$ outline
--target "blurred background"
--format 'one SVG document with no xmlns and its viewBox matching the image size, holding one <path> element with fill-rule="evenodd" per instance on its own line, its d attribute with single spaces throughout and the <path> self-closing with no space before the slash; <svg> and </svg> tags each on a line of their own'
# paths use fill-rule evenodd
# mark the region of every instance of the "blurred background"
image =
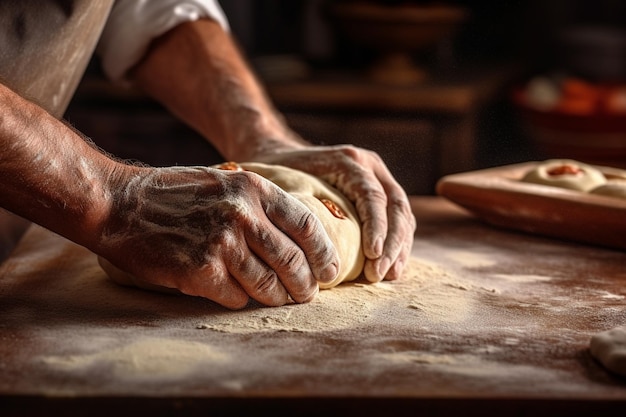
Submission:
<svg viewBox="0 0 626 417">
<path fill-rule="evenodd" d="M 626 2 L 618 0 L 459 0 L 455 1 L 267 0 L 221 0 L 234 35 L 273 100 L 291 126 L 304 137 L 317 144 L 350 143 L 377 151 L 409 194 L 433 194 L 437 179 L 447 174 L 519 162 L 557 157 L 566 157 L 603 165 L 626 167 Z M 119 157 L 156 165 L 206 165 L 223 161 L 207 142 L 137 91 L 107 83 L 95 58 L 64 117 L 103 149 Z"/>
</svg>

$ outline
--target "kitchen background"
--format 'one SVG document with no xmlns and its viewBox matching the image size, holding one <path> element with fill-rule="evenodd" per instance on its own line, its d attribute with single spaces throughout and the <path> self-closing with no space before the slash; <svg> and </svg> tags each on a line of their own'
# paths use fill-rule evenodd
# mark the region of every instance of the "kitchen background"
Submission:
<svg viewBox="0 0 626 417">
<path fill-rule="evenodd" d="M 550 157 L 569 157 L 594 163 L 626 167 L 626 2 L 618 0 L 485 0 L 429 1 L 225 0 L 221 2 L 236 38 L 278 108 L 285 114 L 288 123 L 305 138 L 320 144 L 350 143 L 378 151 L 409 194 L 433 194 L 437 180 L 446 174 Z M 103 149 L 119 157 L 156 165 L 206 165 L 222 161 L 208 143 L 138 91 L 106 83 L 95 58 L 90 65 L 65 118 Z"/>
</svg>

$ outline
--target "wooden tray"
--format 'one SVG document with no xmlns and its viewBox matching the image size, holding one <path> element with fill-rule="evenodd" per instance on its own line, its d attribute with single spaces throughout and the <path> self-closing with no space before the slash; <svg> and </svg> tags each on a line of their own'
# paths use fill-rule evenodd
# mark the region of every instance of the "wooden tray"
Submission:
<svg viewBox="0 0 626 417">
<path fill-rule="evenodd" d="M 520 180 L 527 171 L 541 162 L 530 162 L 444 176 L 438 181 L 436 189 L 438 194 L 463 207 L 482 220 L 495 226 L 519 230 L 530 233 L 618 249 L 626 250 L 626 199 L 591 194 L 550 186 L 527 183 Z M 608 177 L 621 177 L 625 172 L 615 168 L 596 166 Z"/>
</svg>

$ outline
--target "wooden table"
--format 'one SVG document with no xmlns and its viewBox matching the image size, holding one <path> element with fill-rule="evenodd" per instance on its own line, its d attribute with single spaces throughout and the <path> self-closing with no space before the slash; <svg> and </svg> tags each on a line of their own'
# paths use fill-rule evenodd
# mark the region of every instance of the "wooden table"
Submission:
<svg viewBox="0 0 626 417">
<path fill-rule="evenodd" d="M 486 226 L 446 201 L 435 197 L 423 197 L 412 200 L 419 223 L 411 262 L 403 280 L 372 285 L 357 282 L 321 292 L 313 303 L 275 308 L 253 307 L 234 313 L 203 299 L 151 293 L 119 287 L 107 280 L 90 252 L 42 229 L 33 226 L 14 253 L 0 268 L 0 415 L 240 415 L 264 412 L 283 415 L 483 415 L 623 415 L 626 404 L 626 380 L 607 373 L 587 352 L 590 335 L 626 323 L 626 253 L 505 231 Z"/>
<path fill-rule="evenodd" d="M 493 68 L 465 68 L 457 75 L 443 74 L 416 85 L 390 85 L 374 83 L 356 71 L 338 70 L 321 70 L 302 80 L 266 81 L 267 92 L 290 126 L 306 139 L 317 144 L 333 145 L 348 143 L 376 151 L 383 159 L 398 181 L 409 194 L 433 195 L 436 181 L 443 175 L 477 169 L 483 166 L 480 162 L 490 155 L 484 155 L 478 124 L 485 110 L 497 100 L 505 86 L 518 76 L 514 69 L 498 66 Z M 223 157 L 202 137 L 138 90 L 113 86 L 98 73 L 88 73 L 82 81 L 65 115 L 74 126 L 95 141 L 97 145 L 120 158 L 138 160 L 153 166 L 198 165 L 221 162 Z M 519 144 L 509 144 L 500 138 L 489 145 L 489 154 L 515 155 Z M 516 157 L 500 159 L 501 164 L 517 162 Z"/>
</svg>

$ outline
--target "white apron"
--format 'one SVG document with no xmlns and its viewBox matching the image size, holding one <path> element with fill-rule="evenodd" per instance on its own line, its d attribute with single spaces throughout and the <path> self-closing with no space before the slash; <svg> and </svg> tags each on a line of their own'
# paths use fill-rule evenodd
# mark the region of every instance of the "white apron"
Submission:
<svg viewBox="0 0 626 417">
<path fill-rule="evenodd" d="M 0 0 L 0 81 L 22 96 L 36 103 L 58 118 L 62 117 L 81 79 L 93 53 L 114 0 Z M 4 259 L 10 252 L 30 223 L 0 208 L 0 262 Z"/>
</svg>

